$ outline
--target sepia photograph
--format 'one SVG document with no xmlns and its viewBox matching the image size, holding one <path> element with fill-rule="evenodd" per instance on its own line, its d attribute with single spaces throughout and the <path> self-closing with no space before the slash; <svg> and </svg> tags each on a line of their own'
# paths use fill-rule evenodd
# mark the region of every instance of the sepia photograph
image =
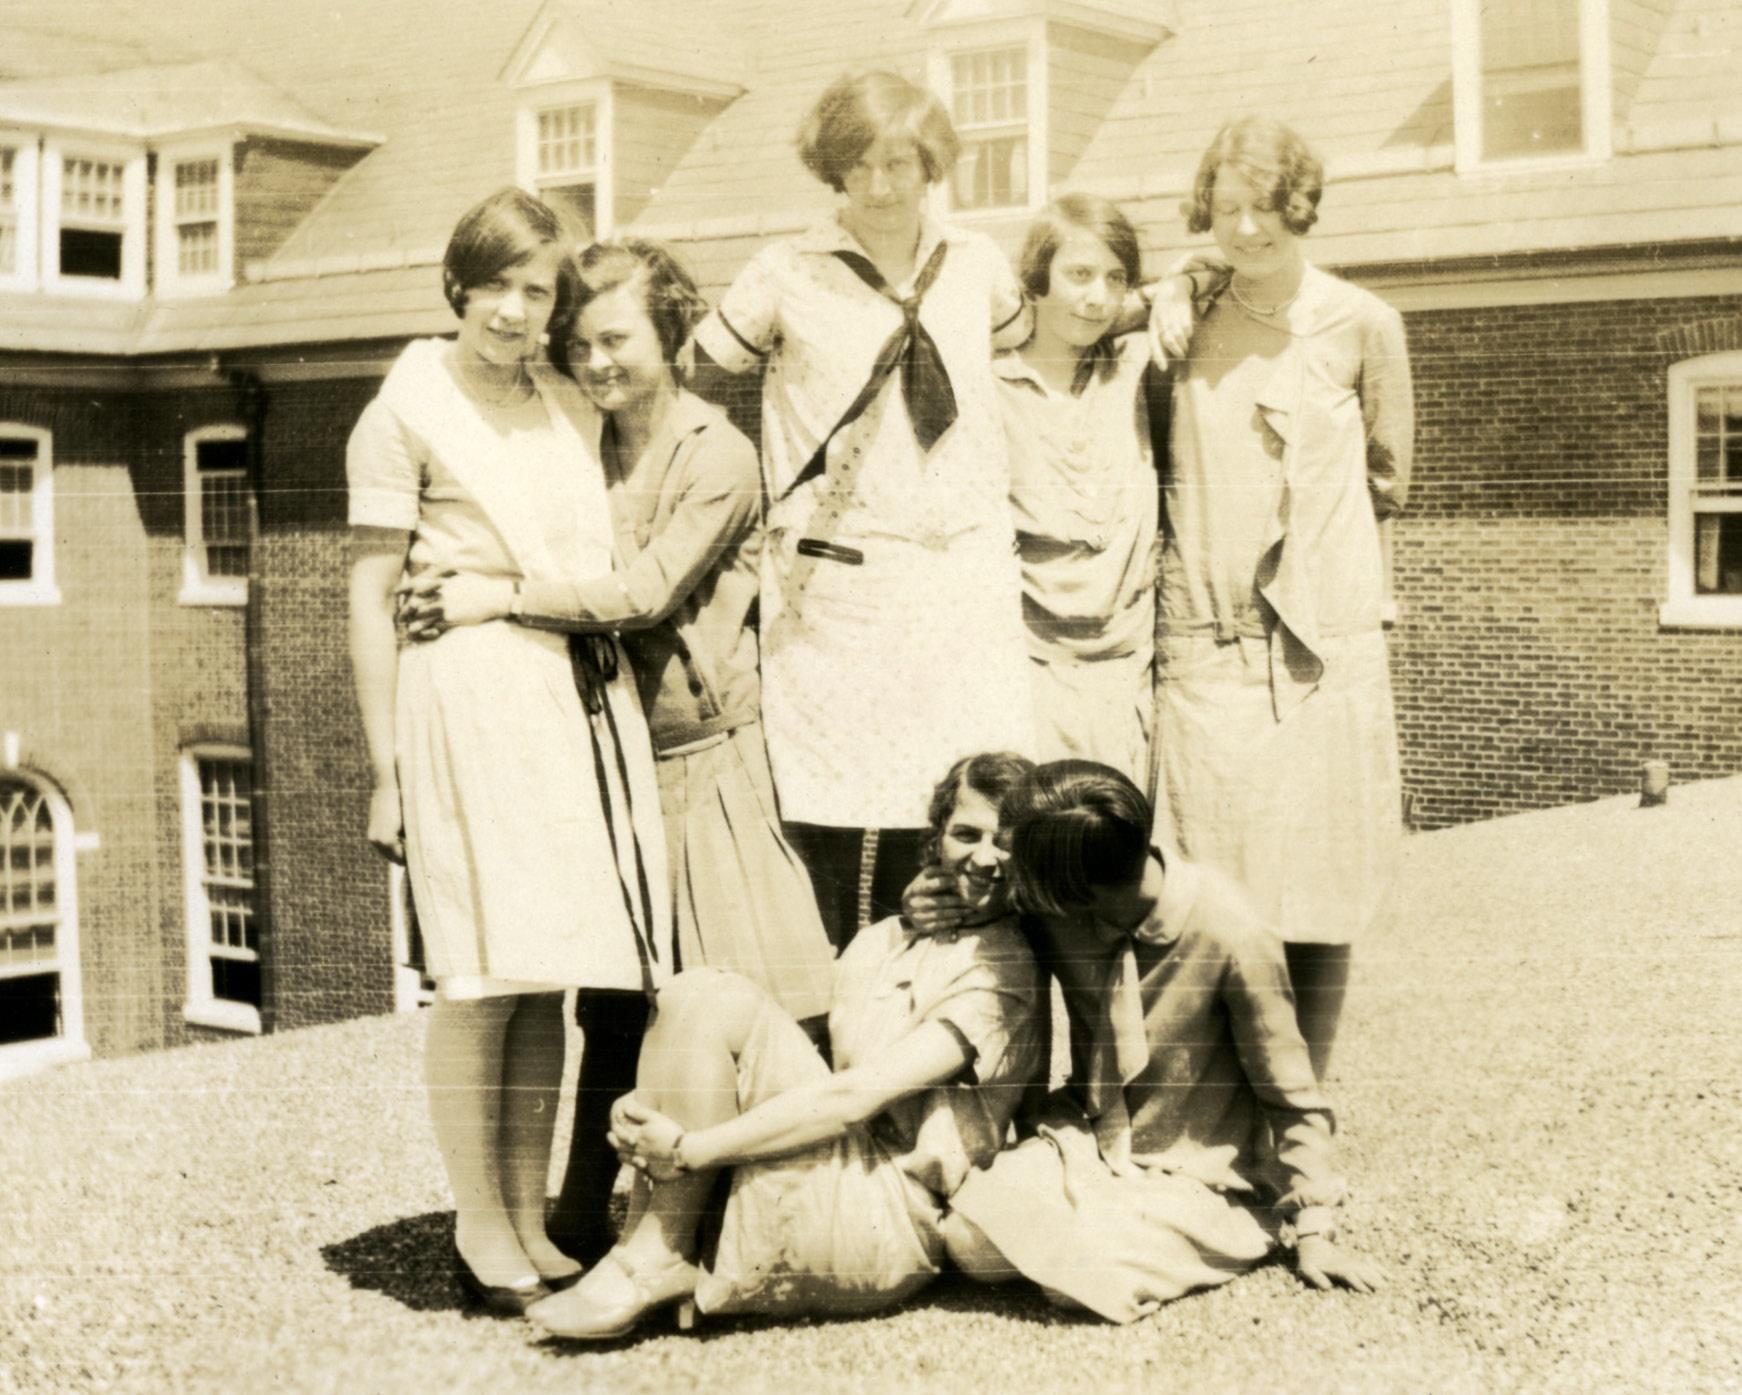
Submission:
<svg viewBox="0 0 1742 1395">
<path fill-rule="evenodd" d="M 8 0 L 0 14 L 0 1395 L 675 1391 L 1742 1392 L 1742 0 Z"/>
</svg>

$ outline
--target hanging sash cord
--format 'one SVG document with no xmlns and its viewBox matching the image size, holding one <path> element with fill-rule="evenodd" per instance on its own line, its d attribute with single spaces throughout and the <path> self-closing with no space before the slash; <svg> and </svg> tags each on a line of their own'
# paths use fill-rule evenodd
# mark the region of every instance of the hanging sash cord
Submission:
<svg viewBox="0 0 1742 1395">
<path fill-rule="evenodd" d="M 635 939 L 644 993 L 651 1002 L 657 991 L 651 967 L 658 961 L 650 883 L 635 826 L 632 790 L 620 734 L 609 699 L 608 687 L 620 671 L 616 641 L 604 635 L 574 634 L 567 638 L 574 680 L 586 711 L 597 787 L 625 912 Z M 616 824 L 598 721 L 602 717 L 608 732 L 628 823 L 628 836 L 634 859 L 638 895 L 633 896 L 622 870 Z"/>
<path fill-rule="evenodd" d="M 919 318 L 922 300 L 941 272 L 947 252 L 948 242 L 940 242 L 915 280 L 912 296 L 900 297 L 866 256 L 842 249 L 833 253 L 875 292 L 896 304 L 903 312 L 903 323 L 880 348 L 868 379 L 842 416 L 822 439 L 815 452 L 781 496 L 785 498 L 808 481 L 824 473 L 826 452 L 831 441 L 864 413 L 893 372 L 900 368 L 902 395 L 917 441 L 928 452 L 958 418 L 955 394 L 939 348 Z"/>
</svg>

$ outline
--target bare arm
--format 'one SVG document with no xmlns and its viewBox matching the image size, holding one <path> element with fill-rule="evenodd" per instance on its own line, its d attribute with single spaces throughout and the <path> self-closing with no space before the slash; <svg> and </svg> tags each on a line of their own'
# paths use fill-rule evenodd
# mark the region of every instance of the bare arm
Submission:
<svg viewBox="0 0 1742 1395">
<path fill-rule="evenodd" d="M 924 1022 L 875 1061 L 837 1073 L 824 1082 L 783 1093 L 730 1120 L 689 1133 L 633 1096 L 625 1096 L 613 1111 L 612 1140 L 621 1152 L 640 1158 L 656 1178 L 782 1156 L 839 1137 L 901 1099 L 955 1078 L 971 1060 L 971 1050 L 956 1031 L 940 1022 Z"/>
<path fill-rule="evenodd" d="M 394 595 L 409 543 L 407 531 L 360 525 L 352 530 L 349 594 L 349 641 L 354 680 L 373 777 L 368 833 L 370 844 L 392 861 L 403 862 L 404 854 L 395 754 L 394 723 L 398 660 L 394 621 Z"/>
<path fill-rule="evenodd" d="M 1401 510 L 1405 503 L 1413 457 L 1415 425 L 1412 382 L 1405 331 L 1401 315 L 1387 306 L 1382 317 L 1366 332 L 1359 391 L 1368 442 L 1367 455 L 1369 488 L 1375 514 L 1382 522 Z"/>
</svg>

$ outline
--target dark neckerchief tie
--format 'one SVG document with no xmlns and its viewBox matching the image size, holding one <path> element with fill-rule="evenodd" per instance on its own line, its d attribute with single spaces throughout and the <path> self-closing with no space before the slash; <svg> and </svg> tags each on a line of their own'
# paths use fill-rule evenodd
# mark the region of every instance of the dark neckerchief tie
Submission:
<svg viewBox="0 0 1742 1395">
<path fill-rule="evenodd" d="M 835 436 L 858 419 L 874 400 L 891 374 L 900 367 L 902 395 L 914 433 L 922 449 L 929 452 L 959 415 L 955 395 L 939 349 L 919 318 L 922 300 L 943 269 L 948 243 L 941 240 L 915 279 L 912 296 L 900 297 L 870 260 L 860 253 L 840 249 L 833 253 L 875 292 L 895 303 L 903 312 L 903 323 L 880 348 L 867 381 L 839 421 L 830 430 L 782 497 L 824 472 L 827 447 Z"/>
</svg>

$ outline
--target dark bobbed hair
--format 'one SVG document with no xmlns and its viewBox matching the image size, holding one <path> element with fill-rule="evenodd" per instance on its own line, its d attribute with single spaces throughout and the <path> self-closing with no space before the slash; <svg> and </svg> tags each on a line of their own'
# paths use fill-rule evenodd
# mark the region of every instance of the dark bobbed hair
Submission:
<svg viewBox="0 0 1742 1395">
<path fill-rule="evenodd" d="M 798 153 L 803 164 L 814 176 L 838 192 L 844 191 L 846 176 L 880 137 L 898 132 L 912 136 L 929 184 L 938 182 L 954 169 L 960 150 L 960 140 L 944 106 L 932 92 L 886 70 L 844 75 L 832 82 L 802 119 L 797 134 Z"/>
<path fill-rule="evenodd" d="M 1148 799 L 1127 776 L 1107 766 L 1078 758 L 1042 764 L 1013 792 L 1003 806 L 1004 825 L 1009 829 L 1010 855 L 1008 870 L 1016 906 L 1025 911 L 1047 914 L 1069 914 L 1090 905 L 1095 887 L 1125 884 L 1141 875 L 1151 842 L 1152 810 Z"/>
<path fill-rule="evenodd" d="M 1099 239 L 1115 257 L 1133 288 L 1141 281 L 1141 250 L 1137 231 L 1120 207 L 1112 201 L 1093 194 L 1069 193 L 1055 199 L 1038 212 L 1028 228 L 1017 264 L 1018 278 L 1025 292 L 1033 299 L 1049 293 L 1052 263 L 1071 234 L 1084 231 Z M 1093 372 L 1105 379 L 1116 370 L 1113 329 L 1083 355 Z"/>
<path fill-rule="evenodd" d="M 938 855 L 943 833 L 952 815 L 961 791 L 968 788 L 984 797 L 1002 812 L 1011 793 L 1033 775 L 1036 769 L 1034 762 L 1020 755 L 1008 752 L 993 752 L 974 755 L 958 760 L 932 791 L 927 818 L 927 834 L 921 849 L 921 865 L 932 863 Z"/>
<path fill-rule="evenodd" d="M 638 284 L 644 308 L 658 336 L 666 363 L 671 366 L 695 326 L 709 309 L 689 270 L 666 245 L 649 239 L 626 238 L 594 243 L 579 256 L 576 297 L 571 314 L 559 325 L 554 324 L 549 350 L 551 361 L 566 374 L 575 375 L 569 356 L 569 341 L 580 313 L 592 300 L 632 282 Z"/>
<path fill-rule="evenodd" d="M 564 223 L 555 210 L 522 189 L 507 186 L 471 207 L 457 222 L 444 254 L 442 275 L 444 293 L 455 314 L 463 316 L 469 292 L 513 266 L 523 263 L 548 244 L 567 244 Z M 564 322 L 571 313 L 577 286 L 571 257 L 559 260 L 553 324 Z"/>
<path fill-rule="evenodd" d="M 1293 129 L 1274 119 L 1251 116 L 1227 122 L 1217 134 L 1199 164 L 1190 197 L 1180 205 L 1188 227 L 1195 234 L 1211 230 L 1215 174 L 1224 163 L 1233 166 L 1264 194 L 1266 207 L 1279 214 L 1285 227 L 1297 236 L 1305 234 L 1317 221 L 1324 177 L 1322 161 Z"/>
<path fill-rule="evenodd" d="M 1111 200 L 1092 194 L 1065 193 L 1041 209 L 1030 223 L 1018 261 L 1018 277 L 1025 291 L 1036 298 L 1049 293 L 1052 262 L 1067 239 L 1074 233 L 1085 232 L 1099 239 L 1111 252 L 1134 287 L 1141 281 L 1141 253 L 1138 232 L 1119 206 Z"/>
</svg>

